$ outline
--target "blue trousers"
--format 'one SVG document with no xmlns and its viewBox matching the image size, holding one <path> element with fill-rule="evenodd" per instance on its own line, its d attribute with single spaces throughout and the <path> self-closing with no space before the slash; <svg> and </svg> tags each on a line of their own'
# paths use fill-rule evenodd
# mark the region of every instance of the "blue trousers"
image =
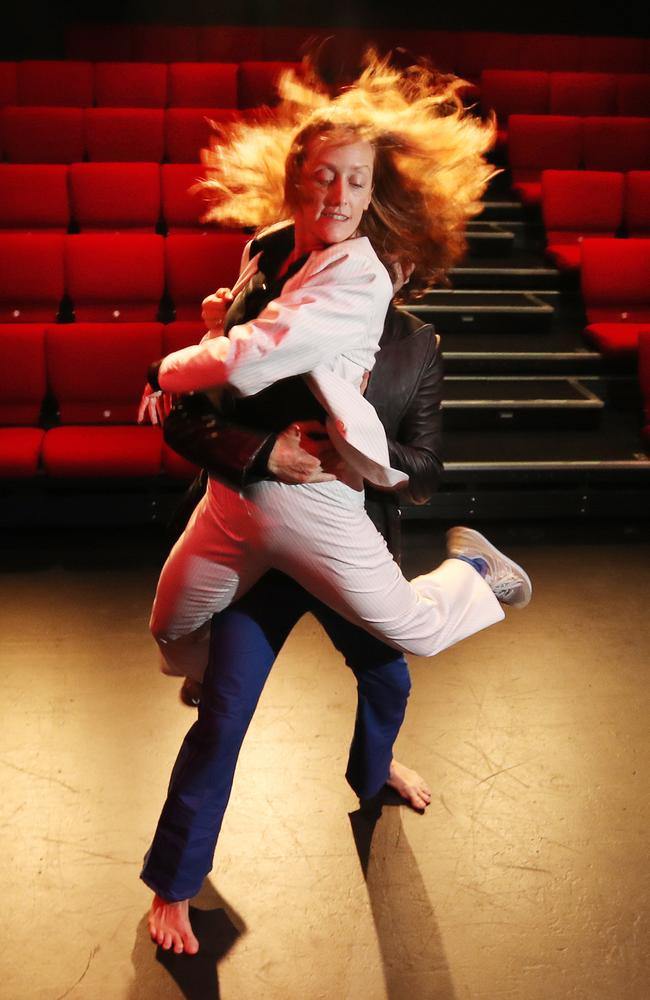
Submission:
<svg viewBox="0 0 650 1000">
<path fill-rule="evenodd" d="M 273 663 L 296 622 L 309 610 L 315 615 L 356 676 L 359 702 L 345 778 L 360 798 L 373 797 L 387 780 L 394 742 L 403 720 L 410 688 L 410 679 L 405 658 L 361 629 L 345 621 L 283 574 L 270 572 L 237 603 L 213 618 L 209 663 L 196 722 L 187 733 L 173 769 L 166 800 L 140 878 L 161 897 L 171 902 L 194 897 L 211 868 L 216 844 L 230 794 L 240 748 Z"/>
</svg>

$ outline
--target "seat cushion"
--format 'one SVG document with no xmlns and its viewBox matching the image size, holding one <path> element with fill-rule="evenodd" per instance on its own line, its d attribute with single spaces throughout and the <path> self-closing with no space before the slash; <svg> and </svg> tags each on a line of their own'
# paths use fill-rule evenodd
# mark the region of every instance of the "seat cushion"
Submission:
<svg viewBox="0 0 650 1000">
<path fill-rule="evenodd" d="M 639 337 L 642 332 L 650 332 L 650 323 L 643 324 L 631 323 L 595 323 L 587 326 L 584 331 L 587 339 L 605 356 L 613 359 L 620 358 L 629 358 L 635 356 L 638 350 Z"/>
<path fill-rule="evenodd" d="M 41 428 L 0 428 L 0 476 L 26 478 L 36 475 L 39 466 L 42 444 L 45 433 Z"/>
<path fill-rule="evenodd" d="M 43 445 L 43 462 L 47 472 L 52 476 L 73 477 L 154 476 L 161 472 L 162 435 L 159 427 L 143 426 L 75 426 L 54 428 L 46 433 Z"/>
</svg>

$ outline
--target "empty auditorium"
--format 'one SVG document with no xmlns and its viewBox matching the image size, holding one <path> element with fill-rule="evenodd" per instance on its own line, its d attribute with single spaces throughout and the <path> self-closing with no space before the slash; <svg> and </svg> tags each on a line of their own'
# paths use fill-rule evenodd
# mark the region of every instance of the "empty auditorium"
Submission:
<svg viewBox="0 0 650 1000">
<path fill-rule="evenodd" d="M 174 0 L 24 1 L 3 12 L 0 39 L 0 634 L 3 806 L 0 861 L 5 898 L 1 996 L 14 1000 L 648 1000 L 650 984 L 650 36 L 638 10 L 565 2 L 401 6 L 388 0 Z"/>
</svg>

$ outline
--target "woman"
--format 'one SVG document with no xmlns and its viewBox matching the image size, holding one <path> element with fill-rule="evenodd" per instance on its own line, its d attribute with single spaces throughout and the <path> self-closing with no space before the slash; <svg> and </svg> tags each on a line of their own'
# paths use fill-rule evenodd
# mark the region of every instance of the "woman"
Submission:
<svg viewBox="0 0 650 1000">
<path fill-rule="evenodd" d="M 165 357 L 153 377 L 159 388 L 173 392 L 227 388 L 246 398 L 272 389 L 281 380 L 305 374 L 309 387 L 294 420 L 328 415 L 328 434 L 347 463 L 334 482 L 293 486 L 263 480 L 240 494 L 214 479 L 162 571 L 152 615 L 152 629 L 171 671 L 200 678 L 205 668 L 210 617 L 242 594 L 269 568 L 279 568 L 343 616 L 398 649 L 428 656 L 504 617 L 499 601 L 524 607 L 532 592 L 527 575 L 474 531 L 455 528 L 450 536 L 449 557 L 440 568 L 408 584 L 363 510 L 363 480 L 388 489 L 406 481 L 404 475 L 390 468 L 385 436 L 374 411 L 359 393 L 366 372 L 372 367 L 393 285 L 377 253 L 404 266 L 416 259 L 415 279 L 427 284 L 457 257 L 463 245 L 461 225 L 474 212 L 491 171 L 481 155 L 492 142 L 493 128 L 468 117 L 455 97 L 460 81 L 436 80 L 430 73 L 396 72 L 373 58 L 358 83 L 331 102 L 310 91 L 311 106 L 289 130 L 283 197 L 274 208 L 293 213 L 295 233 L 294 251 L 256 288 L 259 258 L 245 259 L 224 328 L 230 333 Z M 252 136 L 273 134 L 271 127 L 238 126 L 241 134 L 222 151 L 217 185 L 227 203 L 214 214 L 245 222 L 241 199 L 260 217 L 259 176 L 266 180 L 268 202 L 273 203 L 278 170 L 265 177 L 258 158 L 232 186 L 233 162 L 245 163 Z M 309 103 L 295 81 L 287 79 L 284 96 Z M 283 148 L 275 133 L 274 150 Z M 281 427 L 287 422 L 278 405 Z"/>
</svg>

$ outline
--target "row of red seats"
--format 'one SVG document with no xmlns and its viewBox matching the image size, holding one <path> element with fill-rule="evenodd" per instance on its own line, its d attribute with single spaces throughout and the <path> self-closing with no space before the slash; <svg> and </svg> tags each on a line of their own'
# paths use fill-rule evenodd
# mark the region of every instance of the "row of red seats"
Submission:
<svg viewBox="0 0 650 1000">
<path fill-rule="evenodd" d="M 111 63 L 82 61 L 30 60 L 0 63 L 0 105 L 91 107 L 235 107 L 246 108 L 275 102 L 275 82 L 281 69 L 289 66 L 299 69 L 297 62 L 185 63 Z M 650 115 L 650 73 L 608 73 L 560 72 L 488 69 L 482 72 L 480 82 L 481 101 L 484 111 L 494 108 L 501 123 L 510 113 L 560 114 Z"/>
<path fill-rule="evenodd" d="M 630 117 L 587 117 L 567 116 L 511 115 L 509 119 L 508 154 L 512 186 L 524 204 L 537 205 L 541 200 L 541 174 L 546 169 L 574 170 L 579 169 L 622 172 L 650 169 L 650 119 Z"/>
<path fill-rule="evenodd" d="M 499 129 L 498 139 L 501 144 L 507 140 L 507 121 L 510 114 L 563 115 L 596 115 L 605 116 L 622 115 L 643 117 L 650 115 L 650 73 L 594 73 L 500 70 L 488 69 L 481 74 L 480 89 L 481 106 L 485 114 L 492 108 L 496 113 Z"/>
<path fill-rule="evenodd" d="M 275 84 L 282 68 L 291 66 L 298 69 L 299 63 L 246 61 L 239 63 L 94 63 L 87 61 L 28 60 L 21 62 L 0 62 L 0 105 L 81 107 L 194 107 L 248 108 L 276 102 Z"/>
<path fill-rule="evenodd" d="M 219 287 L 232 285 L 238 274 L 243 247 L 248 238 L 244 233 L 223 233 L 161 236 L 152 234 L 88 234 L 68 235 L 0 234 L 0 323 L 56 322 L 64 295 L 70 302 L 77 321 L 100 322 L 106 321 L 141 322 L 158 320 L 163 295 L 171 301 L 177 319 L 198 321 L 200 317 L 200 303 L 207 294 Z"/>
<path fill-rule="evenodd" d="M 171 475 L 183 477 L 193 475 L 193 468 L 164 444 L 159 427 L 136 426 L 137 411 L 149 364 L 161 356 L 199 339 L 180 323 L 172 329 L 153 322 L 117 325 L 90 324 L 60 326 L 27 325 L 22 327 L 0 325 L 0 429 L 0 477 L 26 478 L 42 473 L 59 477 L 94 477 Z M 55 421 L 41 419 L 46 398 L 57 412 Z"/>
<path fill-rule="evenodd" d="M 650 237 L 650 171 L 632 171 L 627 173 L 590 171 L 559 171 L 549 170 L 542 173 L 542 216 L 546 231 L 547 245 L 546 254 L 563 271 L 577 270 L 581 263 L 581 244 L 585 237 L 628 235 L 632 237 Z"/>
<path fill-rule="evenodd" d="M 650 448 L 650 331 L 640 334 L 639 343 L 639 375 L 641 392 L 643 403 L 643 414 L 644 420 L 643 433 L 646 443 L 646 447 Z"/>
<path fill-rule="evenodd" d="M 0 231 L 23 232 L 113 231 L 125 229 L 132 231 L 152 232 L 163 227 L 168 233 L 215 229 L 199 222 L 206 207 L 202 194 L 192 190 L 198 179 L 206 175 L 198 163 L 125 163 L 83 162 L 69 165 L 47 164 L 0 164 Z"/>
<path fill-rule="evenodd" d="M 606 356 L 612 358 L 635 356 L 638 348 L 640 334 L 650 331 L 650 239 L 589 238 L 582 241 L 581 287 L 588 323 L 585 329 L 586 338 Z"/>
<path fill-rule="evenodd" d="M 372 28 L 346 28 L 260 25 L 142 25 L 121 23 L 117 24 L 79 24 L 67 26 L 66 35 L 66 54 L 67 58 L 99 60 L 192 61 L 239 61 L 243 52 L 251 60 L 295 60 L 301 58 L 309 39 L 333 37 L 336 51 L 359 51 L 372 42 L 382 51 L 400 46 L 428 56 L 441 68 L 475 80 L 485 68 L 642 72 L 647 70 L 650 45 L 648 38 L 468 31 L 443 31 L 404 27 Z"/>
<path fill-rule="evenodd" d="M 60 163 L 67 164 L 86 159 L 94 161 L 198 163 L 201 149 L 208 147 L 213 130 L 209 121 L 228 122 L 247 113 L 235 109 L 207 108 L 136 109 L 132 108 L 81 108 L 6 107 L 0 111 L 0 152 L 4 153 L 4 159 L 13 163 Z"/>
</svg>

